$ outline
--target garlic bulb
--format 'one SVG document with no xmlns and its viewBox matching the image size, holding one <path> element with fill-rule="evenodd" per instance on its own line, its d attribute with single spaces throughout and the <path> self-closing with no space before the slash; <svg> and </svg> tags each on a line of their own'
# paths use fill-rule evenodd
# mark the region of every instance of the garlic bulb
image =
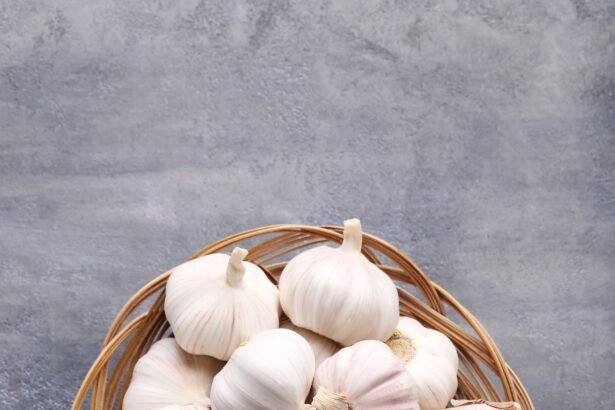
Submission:
<svg viewBox="0 0 615 410">
<path fill-rule="evenodd" d="M 443 334 L 435 330 L 423 327 L 417 320 L 406 317 L 400 317 L 396 333 L 386 342 L 394 353 L 406 363 L 407 370 L 414 378 L 417 384 L 419 397 L 419 403 L 422 410 L 440 410 L 446 407 L 447 403 L 454 395 L 457 389 L 458 355 L 453 343 Z"/>
<path fill-rule="evenodd" d="M 372 339 L 385 341 L 394 333 L 399 315 L 398 296 L 394 283 L 388 276 L 361 253 L 362 239 L 361 225 L 359 219 L 351 219 L 344 222 L 344 239 L 342 245 L 336 248 L 321 246 L 305 251 L 293 258 L 282 272 L 279 283 L 281 305 L 285 313 L 295 325 L 327 337 L 347 346 L 362 340 Z"/>
<path fill-rule="evenodd" d="M 169 410 L 210 410 L 209 392 L 214 375 L 222 369 L 224 363 L 208 356 L 194 356 L 182 351 L 173 338 L 165 338 L 153 344 L 147 353 L 139 359 L 134 369 L 131 381 L 123 401 L 123 409 L 128 410 L 151 410 L 163 408 Z"/>
<path fill-rule="evenodd" d="M 302 409 L 304 401 L 310 389 L 315 369 L 314 356 L 309 344 L 298 334 L 287 329 L 274 329 L 259 333 L 237 348 L 224 368 L 214 379 L 212 386 L 211 399 L 214 410 L 297 410 Z"/>
<path fill-rule="evenodd" d="M 296 326 L 288 319 L 284 318 L 280 323 L 280 327 L 294 331 L 303 337 L 311 347 L 314 353 L 316 368 L 326 359 L 330 357 L 342 348 L 342 346 L 332 340 L 306 329 Z"/>
<path fill-rule="evenodd" d="M 349 409 L 366 410 L 419 410 L 418 399 L 415 382 L 410 374 L 405 370 L 404 366 L 385 344 L 379 341 L 367 340 L 345 348 L 326 360 L 318 367 L 313 385 L 316 390 L 316 394 L 311 404 L 305 409 L 320 410 L 345 410 Z"/>
<path fill-rule="evenodd" d="M 225 254 L 212 254 L 194 259 L 175 268 L 169 278 L 166 286 L 165 313 L 178 343 L 183 349 L 192 354 L 207 355 L 226 361 L 237 346 L 249 337 L 261 331 L 279 327 L 279 291 L 269 280 L 261 269 L 249 262 L 242 262 L 248 251 L 236 247 L 230 256 Z"/>
</svg>

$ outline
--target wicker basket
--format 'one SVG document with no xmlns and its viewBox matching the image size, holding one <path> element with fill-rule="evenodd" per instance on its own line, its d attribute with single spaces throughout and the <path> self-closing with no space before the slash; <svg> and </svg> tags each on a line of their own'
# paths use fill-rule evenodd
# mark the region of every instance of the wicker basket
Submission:
<svg viewBox="0 0 615 410">
<path fill-rule="evenodd" d="M 457 347 L 460 359 L 459 385 L 456 397 L 460 399 L 473 399 L 482 398 L 493 401 L 511 400 L 520 403 L 523 410 L 535 410 L 530 398 L 518 377 L 506 363 L 493 340 L 475 317 L 444 289 L 428 279 L 410 258 L 380 238 L 364 233 L 362 252 L 393 279 L 404 285 L 398 288 L 401 315 L 413 317 L 448 336 Z M 171 333 L 163 311 L 165 285 L 171 270 L 154 279 L 135 294 L 121 310 L 111 325 L 105 338 L 102 350 L 85 377 L 73 403 L 73 409 L 81 409 L 89 398 L 90 407 L 97 410 L 119 408 L 136 362 L 154 342 Z M 327 242 L 342 243 L 342 228 L 331 226 L 316 227 L 299 225 L 274 225 L 253 229 L 232 235 L 202 248 L 192 258 L 224 250 L 243 242 L 243 246 L 249 248 L 248 260 L 259 265 L 269 276 L 274 283 L 285 265 L 284 256 L 303 248 Z M 447 317 L 446 310 L 458 312 L 457 318 L 466 322 L 461 326 Z M 133 318 L 135 311 L 148 305 L 147 311 Z"/>
</svg>

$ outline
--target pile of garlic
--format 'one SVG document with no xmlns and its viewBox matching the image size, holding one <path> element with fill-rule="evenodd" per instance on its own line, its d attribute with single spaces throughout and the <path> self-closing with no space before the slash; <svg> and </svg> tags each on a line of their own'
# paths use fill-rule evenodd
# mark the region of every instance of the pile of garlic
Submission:
<svg viewBox="0 0 615 410">
<path fill-rule="evenodd" d="M 157 341 L 137 363 L 123 402 L 124 410 L 208 410 L 443 410 L 457 391 L 458 355 L 453 343 L 441 333 L 424 327 L 416 320 L 400 316 L 397 290 L 392 280 L 362 254 L 362 233 L 359 219 L 345 220 L 343 243 L 338 247 L 320 246 L 300 253 L 287 264 L 281 275 L 278 290 L 257 265 L 244 261 L 248 251 L 236 247 L 231 254 L 210 254 L 185 263 L 174 269 L 166 285 L 165 314 L 175 336 Z"/>
</svg>

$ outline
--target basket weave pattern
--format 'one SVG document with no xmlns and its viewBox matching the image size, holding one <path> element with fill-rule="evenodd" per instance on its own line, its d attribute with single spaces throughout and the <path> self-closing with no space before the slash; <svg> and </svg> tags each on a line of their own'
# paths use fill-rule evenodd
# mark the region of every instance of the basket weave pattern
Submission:
<svg viewBox="0 0 615 410">
<path fill-rule="evenodd" d="M 524 410 L 535 410 L 530 398 L 518 377 L 506 363 L 493 340 L 475 317 L 444 289 L 428 279 L 413 261 L 396 248 L 379 238 L 364 233 L 362 253 L 371 261 L 376 264 L 394 280 L 405 286 L 398 288 L 401 315 L 414 317 L 425 325 L 443 333 L 451 339 L 457 348 L 460 360 L 458 376 L 459 386 L 456 395 L 458 399 L 485 399 L 491 401 L 517 401 Z M 154 342 L 170 334 L 170 330 L 163 311 L 165 293 L 164 289 L 171 270 L 154 279 L 133 295 L 120 311 L 110 327 L 104 340 L 102 350 L 85 377 L 73 403 L 73 410 L 82 408 L 89 394 L 90 409 L 105 410 L 120 406 L 137 360 L 145 353 Z M 193 255 L 191 259 L 211 253 L 223 251 L 247 241 L 257 243 L 249 248 L 248 260 L 259 265 L 274 283 L 286 264 L 285 255 L 304 248 L 329 242 L 342 243 L 342 227 L 329 226 L 317 227 L 298 225 L 274 225 L 253 229 L 232 235 L 206 246 Z M 456 311 L 473 331 L 468 331 L 447 317 L 446 310 Z M 135 312 L 140 306 L 152 304 L 145 313 L 133 318 Z M 415 288 L 421 297 L 414 296 L 407 288 Z"/>
</svg>

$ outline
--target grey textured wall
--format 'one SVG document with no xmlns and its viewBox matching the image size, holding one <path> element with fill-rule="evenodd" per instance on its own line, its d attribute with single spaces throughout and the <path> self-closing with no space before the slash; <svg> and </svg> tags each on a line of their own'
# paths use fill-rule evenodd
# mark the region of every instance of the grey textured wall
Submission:
<svg viewBox="0 0 615 410">
<path fill-rule="evenodd" d="M 114 315 L 131 294 L 157 274 L 178 263 L 207 242 L 239 230 L 270 223 L 338 224 L 348 216 L 361 216 L 366 230 L 380 235 L 409 252 L 433 279 L 451 291 L 484 322 L 530 391 L 539 410 L 615 406 L 613 340 L 615 333 L 615 6 L 612 1 L 300 1 L 270 0 L 164 1 L 0 0 L 0 408 L 5 409 L 67 409 Z"/>
</svg>

